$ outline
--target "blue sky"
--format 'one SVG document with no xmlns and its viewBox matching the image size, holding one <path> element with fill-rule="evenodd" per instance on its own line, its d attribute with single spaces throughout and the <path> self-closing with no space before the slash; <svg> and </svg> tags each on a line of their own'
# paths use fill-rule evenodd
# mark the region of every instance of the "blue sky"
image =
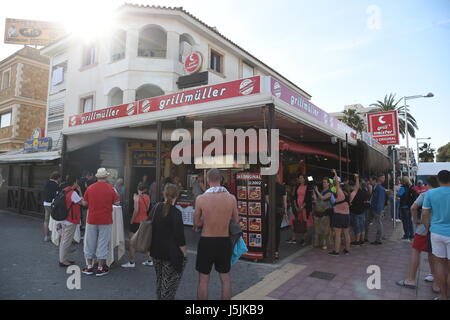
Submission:
<svg viewBox="0 0 450 320">
<path fill-rule="evenodd" d="M 385 94 L 396 93 L 397 97 L 434 92 L 435 98 L 410 100 L 411 110 L 419 125 L 418 137 L 432 137 L 432 145 L 436 148 L 450 142 L 450 34 L 450 0 L 387 0 L 383 1 L 347 0 L 336 1 L 328 0 L 307 1 L 303 0 L 246 0 L 208 1 L 202 0 L 130 1 L 136 3 L 181 6 L 211 26 L 216 26 L 220 32 L 272 67 L 310 93 L 315 104 L 329 112 L 342 110 L 344 105 L 358 103 L 367 106 L 377 100 L 382 100 Z M 75 2 L 42 0 L 38 1 L 0 1 L 0 19 L 7 17 L 63 21 L 74 18 L 73 12 L 80 12 L 80 8 L 91 7 L 97 15 L 106 6 L 114 7 L 124 2 L 115 0 L 79 1 Z M 0 49 L 0 59 L 5 57 L 21 47 L 1 44 Z M 379 12 L 379 24 L 367 23 L 373 20 L 373 9 Z M 77 19 L 82 22 L 85 18 L 78 15 Z M 415 147 L 415 140 L 410 139 L 410 144 Z"/>
</svg>

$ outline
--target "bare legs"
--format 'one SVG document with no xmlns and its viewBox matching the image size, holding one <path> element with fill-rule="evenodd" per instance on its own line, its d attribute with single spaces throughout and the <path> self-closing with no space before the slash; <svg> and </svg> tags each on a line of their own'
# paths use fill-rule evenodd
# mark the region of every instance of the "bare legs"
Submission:
<svg viewBox="0 0 450 320">
<path fill-rule="evenodd" d="M 350 251 L 350 237 L 349 228 L 341 229 L 343 228 L 334 228 L 335 238 L 334 242 L 335 246 L 335 252 L 340 252 L 341 242 L 341 232 L 345 233 L 344 234 L 345 244 L 345 249 L 348 251 Z"/>
<path fill-rule="evenodd" d="M 441 258 L 435 257 L 434 261 L 435 263 L 435 268 L 436 272 L 434 276 L 437 283 L 440 289 L 440 299 L 443 300 L 447 300 L 448 297 L 447 293 L 448 287 L 448 280 L 450 264 L 450 260 L 449 260 L 445 258 Z"/>
<path fill-rule="evenodd" d="M 199 282 L 198 286 L 197 295 L 198 300 L 208 300 L 208 287 L 210 275 L 199 273 Z M 231 298 L 231 282 L 229 273 L 224 273 L 226 274 L 219 273 L 220 281 L 221 279 L 222 291 L 222 300 L 230 300 Z"/>
</svg>

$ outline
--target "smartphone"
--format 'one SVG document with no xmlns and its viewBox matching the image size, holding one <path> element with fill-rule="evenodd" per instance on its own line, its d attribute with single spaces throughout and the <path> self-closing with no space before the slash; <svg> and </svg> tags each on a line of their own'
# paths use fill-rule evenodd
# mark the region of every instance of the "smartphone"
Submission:
<svg viewBox="0 0 450 320">
<path fill-rule="evenodd" d="M 308 178 L 307 178 L 309 182 L 312 182 L 313 181 L 313 177 L 312 176 L 308 176 Z"/>
</svg>

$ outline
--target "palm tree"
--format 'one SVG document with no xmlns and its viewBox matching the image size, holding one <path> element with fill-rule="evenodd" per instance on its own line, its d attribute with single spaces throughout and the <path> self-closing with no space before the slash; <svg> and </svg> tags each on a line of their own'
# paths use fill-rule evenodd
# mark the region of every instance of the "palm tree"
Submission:
<svg viewBox="0 0 450 320">
<path fill-rule="evenodd" d="M 350 127 L 360 133 L 365 130 L 365 125 L 364 121 L 354 109 L 349 109 L 342 112 L 344 113 L 344 117 L 342 121 Z"/>
<path fill-rule="evenodd" d="M 395 94 L 391 94 L 385 96 L 384 101 L 378 100 L 376 103 L 369 105 L 376 108 L 372 111 L 386 111 L 397 110 L 399 118 L 399 131 L 403 138 L 405 137 L 405 124 L 404 117 L 405 115 L 404 106 L 398 106 L 399 102 L 403 99 L 399 99 L 396 103 L 395 100 Z M 415 138 L 415 130 L 419 130 L 415 118 L 411 114 L 408 107 L 406 107 L 407 111 L 407 124 L 408 132 L 411 137 Z"/>
<path fill-rule="evenodd" d="M 434 162 L 435 152 L 436 150 L 432 148 L 431 149 L 431 144 L 425 143 L 423 145 L 419 147 L 419 156 L 420 162 Z"/>
</svg>

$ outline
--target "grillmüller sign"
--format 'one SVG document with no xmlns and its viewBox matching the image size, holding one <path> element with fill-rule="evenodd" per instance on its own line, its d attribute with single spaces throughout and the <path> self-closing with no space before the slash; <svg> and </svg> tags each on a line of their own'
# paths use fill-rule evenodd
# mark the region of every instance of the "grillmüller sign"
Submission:
<svg viewBox="0 0 450 320">
<path fill-rule="evenodd" d="M 367 124 L 368 122 L 367 130 L 371 133 L 373 138 L 381 144 L 386 145 L 399 145 L 399 131 L 398 114 L 396 110 L 388 111 L 372 113 L 367 114 Z"/>
<path fill-rule="evenodd" d="M 69 127 L 73 127 L 86 124 L 113 119 L 128 117 L 174 108 L 225 99 L 251 95 L 261 93 L 261 78 L 257 76 L 249 78 L 185 91 L 163 96 L 140 100 L 135 102 L 72 116 L 69 117 Z"/>
</svg>

